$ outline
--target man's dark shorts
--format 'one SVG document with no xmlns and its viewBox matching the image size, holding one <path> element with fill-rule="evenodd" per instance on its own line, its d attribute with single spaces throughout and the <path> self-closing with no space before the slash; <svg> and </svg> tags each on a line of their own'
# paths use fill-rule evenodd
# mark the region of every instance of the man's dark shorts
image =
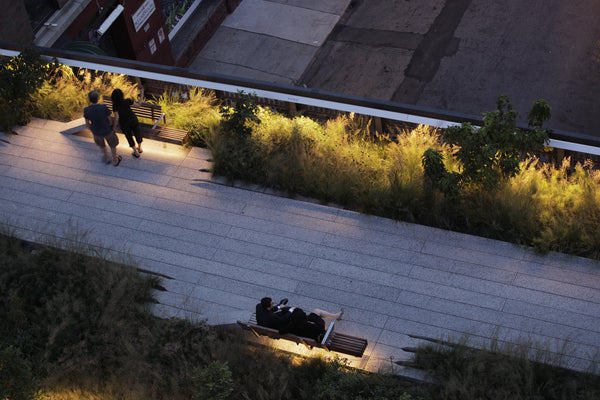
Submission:
<svg viewBox="0 0 600 400">
<path fill-rule="evenodd" d="M 117 135 L 113 132 L 105 136 L 95 136 L 94 134 L 94 141 L 96 145 L 102 148 L 106 148 L 105 141 L 111 149 L 112 148 L 116 147 L 119 143 L 119 141 Z"/>
</svg>

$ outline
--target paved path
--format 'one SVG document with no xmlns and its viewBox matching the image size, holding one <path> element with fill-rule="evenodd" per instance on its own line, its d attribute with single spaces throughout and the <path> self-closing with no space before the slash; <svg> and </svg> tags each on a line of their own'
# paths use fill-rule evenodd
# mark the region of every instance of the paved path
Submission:
<svg viewBox="0 0 600 400">
<path fill-rule="evenodd" d="M 341 306 L 347 310 L 337 329 L 369 339 L 369 345 L 363 360 L 350 359 L 354 365 L 373 370 L 408 357 L 400 348 L 419 344 L 408 334 L 457 339 L 467 334 L 475 344 L 497 337 L 501 340 L 531 339 L 537 346 L 566 349 L 570 366 L 586 368 L 600 349 L 600 263 L 559 254 L 542 256 L 507 243 L 369 216 L 309 202 L 283 198 L 267 192 L 226 186 L 200 170 L 209 167 L 209 154 L 200 148 L 189 149 L 147 140 L 141 160 L 132 159 L 122 140 L 119 150 L 124 157 L 120 166 L 104 165 L 90 137 L 62 135 L 63 123 L 35 119 L 28 127 L 20 128 L 18 136 L 0 136 L 0 219 L 22 238 L 39 241 L 48 236 L 74 240 L 87 230 L 86 239 L 129 257 L 142 268 L 163 274 L 166 292 L 158 292 L 158 315 L 205 319 L 211 324 L 230 324 L 247 318 L 261 296 L 288 297 L 293 304 L 308 309 L 315 307 L 336 311 Z"/>
</svg>

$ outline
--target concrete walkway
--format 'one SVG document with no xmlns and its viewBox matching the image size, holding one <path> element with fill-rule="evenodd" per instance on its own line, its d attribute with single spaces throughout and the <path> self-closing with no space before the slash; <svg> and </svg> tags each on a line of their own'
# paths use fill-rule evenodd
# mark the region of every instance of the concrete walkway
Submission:
<svg viewBox="0 0 600 400">
<path fill-rule="evenodd" d="M 139 267 L 162 274 L 167 292 L 157 293 L 161 304 L 155 309 L 159 315 L 205 319 L 211 324 L 228 324 L 247 319 L 261 296 L 288 297 L 291 304 L 308 309 L 317 307 L 333 311 L 345 307 L 344 319 L 336 326 L 339 331 L 367 338 L 370 343 L 362 360 L 350 359 L 351 364 L 373 371 L 409 356 L 400 348 L 419 344 L 407 335 L 457 339 L 467 335 L 477 345 L 493 338 L 510 341 L 529 340 L 537 347 L 563 352 L 570 367 L 586 369 L 600 350 L 600 262 L 558 254 L 540 255 L 507 243 L 364 215 L 306 201 L 288 199 L 262 190 L 230 187 L 199 170 L 209 167 L 210 154 L 204 149 L 190 149 L 146 140 L 141 160 L 132 158 L 122 137 L 119 149 L 124 158 L 120 166 L 104 165 L 90 137 L 61 135 L 64 123 L 34 119 L 29 126 L 19 129 L 19 135 L 0 136 L 0 219 L 19 237 L 42 242 L 50 236 L 65 240 L 84 239 L 131 258 Z"/>
</svg>

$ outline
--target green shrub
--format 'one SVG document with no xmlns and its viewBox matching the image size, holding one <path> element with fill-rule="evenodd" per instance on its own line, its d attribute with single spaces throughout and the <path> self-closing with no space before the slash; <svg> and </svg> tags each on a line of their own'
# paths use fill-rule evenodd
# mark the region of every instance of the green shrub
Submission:
<svg viewBox="0 0 600 400">
<path fill-rule="evenodd" d="M 230 371 L 226 362 L 214 361 L 204 368 L 197 368 L 194 370 L 193 379 L 195 388 L 195 392 L 193 395 L 193 399 L 198 400 L 220 400 L 228 398 L 233 390 L 233 383 L 231 371 Z"/>
<path fill-rule="evenodd" d="M 497 110 L 484 113 L 484 122 L 482 127 L 476 128 L 469 123 L 464 123 L 459 126 L 452 126 L 444 130 L 442 134 L 444 138 L 451 146 L 456 147 L 455 158 L 461 162 L 461 174 L 451 174 L 446 171 L 438 171 L 439 168 L 428 169 L 440 181 L 433 185 L 455 196 L 465 184 L 483 185 L 487 188 L 492 188 L 501 180 L 513 176 L 519 172 L 520 161 L 534 152 L 542 152 L 548 139 L 548 132 L 541 128 L 542 124 L 550 118 L 550 106 L 545 100 L 537 100 L 528 114 L 530 129 L 520 129 L 516 127 L 517 111 L 513 109 L 507 96 L 499 95 L 497 99 Z M 436 150 L 430 149 L 426 160 L 433 161 L 431 152 Z M 448 181 L 457 181 L 454 185 L 448 185 Z M 428 178 L 436 183 L 433 175 Z"/>
<path fill-rule="evenodd" d="M 25 125 L 30 121 L 34 104 L 32 101 L 32 96 L 44 82 L 47 78 L 54 66 L 43 61 L 38 51 L 27 48 L 17 56 L 13 57 L 5 57 L 0 59 L 0 112 L 4 113 L 8 113 L 8 117 L 4 117 L 0 118 L 0 130 L 7 131 L 11 131 L 15 124 L 21 125 Z"/>
<path fill-rule="evenodd" d="M 246 138 L 252 133 L 253 127 L 261 122 L 257 115 L 259 109 L 256 103 L 256 96 L 239 91 L 238 94 L 238 98 L 235 102 L 233 107 L 224 107 L 220 110 L 222 117 L 222 126 L 224 134 L 235 136 L 239 138 Z"/>
<path fill-rule="evenodd" d="M 287 192 L 291 195 L 303 195 L 366 212 L 396 218 L 416 220 L 428 210 L 423 201 L 425 194 L 422 187 L 423 171 L 420 161 L 421 154 L 430 146 L 436 146 L 448 153 L 449 148 L 442 146 L 434 130 L 421 128 L 408 132 L 399 132 L 396 143 L 385 138 L 374 140 L 365 134 L 352 115 L 328 121 L 324 125 L 305 117 L 289 118 L 262 108 L 257 112 L 262 124 L 254 127 L 251 137 L 241 139 L 224 135 L 216 136 L 208 145 L 213 150 L 214 174 L 226 176 L 230 179 L 242 179 Z M 455 168 L 450 163 L 447 168 Z"/>
</svg>

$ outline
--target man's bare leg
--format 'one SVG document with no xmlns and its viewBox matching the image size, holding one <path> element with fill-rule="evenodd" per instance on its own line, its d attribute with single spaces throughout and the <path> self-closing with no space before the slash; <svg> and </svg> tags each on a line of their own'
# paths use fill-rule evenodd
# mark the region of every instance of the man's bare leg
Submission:
<svg viewBox="0 0 600 400">
<path fill-rule="evenodd" d="M 110 163 L 111 161 L 109 160 L 111 160 L 106 149 L 106 147 L 100 147 L 100 150 L 103 156 L 103 161 L 106 163 Z"/>
<path fill-rule="evenodd" d="M 111 148 L 111 152 L 114 165 L 115 164 L 119 163 L 118 162 L 117 150 L 116 147 L 112 147 L 114 148 Z"/>
</svg>

